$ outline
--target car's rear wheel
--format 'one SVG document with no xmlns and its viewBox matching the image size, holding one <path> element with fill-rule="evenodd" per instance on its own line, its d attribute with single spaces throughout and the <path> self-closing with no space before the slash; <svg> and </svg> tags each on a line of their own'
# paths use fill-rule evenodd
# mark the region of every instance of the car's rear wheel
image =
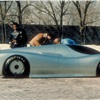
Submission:
<svg viewBox="0 0 100 100">
<path fill-rule="evenodd" d="M 97 66 L 96 72 L 96 76 L 99 77 L 100 77 L 100 61 Z"/>
<path fill-rule="evenodd" d="M 14 56 L 10 56 L 9 59 L 8 57 L 4 64 L 3 69 L 3 73 L 4 77 L 28 77 L 29 76 L 30 68 L 28 60 L 24 57 L 20 55 L 12 55 Z"/>
</svg>

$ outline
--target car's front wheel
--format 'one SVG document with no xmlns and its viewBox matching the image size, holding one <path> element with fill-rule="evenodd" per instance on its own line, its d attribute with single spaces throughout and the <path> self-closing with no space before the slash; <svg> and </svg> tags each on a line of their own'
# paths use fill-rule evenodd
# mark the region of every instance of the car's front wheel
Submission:
<svg viewBox="0 0 100 100">
<path fill-rule="evenodd" d="M 28 77 L 29 76 L 30 68 L 28 60 L 24 57 L 20 55 L 14 55 L 10 57 L 5 61 L 3 68 L 3 75 L 6 77 Z"/>
</svg>

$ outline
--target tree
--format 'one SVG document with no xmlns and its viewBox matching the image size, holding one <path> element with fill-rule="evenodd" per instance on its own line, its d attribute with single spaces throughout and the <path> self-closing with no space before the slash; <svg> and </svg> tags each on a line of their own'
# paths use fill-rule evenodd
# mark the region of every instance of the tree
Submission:
<svg viewBox="0 0 100 100">
<path fill-rule="evenodd" d="M 91 23 L 87 21 L 87 18 L 89 18 L 90 14 L 88 14 L 89 12 L 88 11 L 90 7 L 94 2 L 95 1 L 84 1 L 85 5 L 84 3 L 84 7 L 83 5 L 82 7 L 83 3 L 82 1 L 73 1 L 73 3 L 75 6 L 77 10 L 79 16 L 80 26 L 79 24 L 80 28 L 80 31 L 79 29 L 80 33 L 80 34 L 82 38 L 82 41 L 85 45 L 85 29 L 86 25 L 90 24 Z M 95 21 L 90 22 L 92 23 Z M 82 2 L 82 6 L 81 4 Z"/>
<path fill-rule="evenodd" d="M 2 27 L 2 43 L 5 42 L 6 34 L 5 26 L 5 22 L 7 15 L 8 12 L 11 7 L 12 3 L 12 2 L 5 1 L 1 1 L 0 4 L 0 14 Z"/>
<path fill-rule="evenodd" d="M 29 3 L 25 3 L 27 4 L 22 7 L 21 3 L 22 4 L 20 1 L 16 1 L 18 10 L 18 15 L 16 15 L 18 18 L 19 23 L 22 27 L 22 22 L 23 14 L 24 10 L 32 4 Z"/>
<path fill-rule="evenodd" d="M 68 14 L 67 12 L 69 7 L 70 2 L 68 1 L 55 1 L 57 2 L 48 1 L 44 2 L 42 1 L 38 2 L 40 1 L 36 2 L 33 2 L 32 6 L 39 12 L 40 12 L 38 15 L 37 12 L 33 12 L 34 15 L 39 19 L 47 26 L 49 21 L 50 23 L 51 24 L 57 26 L 55 27 L 58 32 L 58 33 L 61 37 L 63 34 L 63 20 L 64 16 Z M 46 23 L 46 21 L 47 17 L 48 19 Z M 41 13 L 41 15 L 39 14 Z"/>
<path fill-rule="evenodd" d="M 28 8 L 31 4 L 26 1 L 13 1 L 13 4 L 10 10 L 9 14 L 10 20 L 11 20 L 18 22 L 20 25 L 21 27 L 23 23 L 23 19 L 25 15 L 28 15 Z M 27 12 L 26 13 L 26 11 L 27 11 Z"/>
</svg>

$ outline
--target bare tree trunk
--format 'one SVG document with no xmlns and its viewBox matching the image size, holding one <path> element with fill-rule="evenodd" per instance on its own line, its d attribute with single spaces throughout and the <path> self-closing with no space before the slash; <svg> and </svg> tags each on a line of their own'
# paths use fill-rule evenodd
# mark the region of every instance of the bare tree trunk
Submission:
<svg viewBox="0 0 100 100">
<path fill-rule="evenodd" d="M 61 4 L 61 8 L 60 21 L 60 30 L 61 34 L 60 32 L 61 38 L 63 38 L 63 15 L 64 17 L 63 13 L 65 2 L 66 1 L 62 1 Z"/>
<path fill-rule="evenodd" d="M 81 37 L 82 43 L 85 44 L 85 33 L 86 21 L 88 10 L 90 6 L 94 1 L 85 1 L 85 6 L 86 7 L 82 8 L 80 2 L 78 1 L 73 1 L 73 3 L 75 6 L 78 12 L 80 20 L 80 30 L 79 30 Z"/>
<path fill-rule="evenodd" d="M 21 5 L 20 1 L 16 1 L 18 9 L 18 21 L 20 26 L 22 26 L 22 14 L 21 9 Z"/>
<path fill-rule="evenodd" d="M 7 3 L 9 2 L 5 1 L 1 1 L 0 4 L 0 13 L 2 25 L 2 43 L 5 43 L 6 37 L 6 32 L 5 21 L 7 16 L 7 12 L 8 12 L 12 4 L 12 3 L 11 1 L 8 6 Z"/>
</svg>

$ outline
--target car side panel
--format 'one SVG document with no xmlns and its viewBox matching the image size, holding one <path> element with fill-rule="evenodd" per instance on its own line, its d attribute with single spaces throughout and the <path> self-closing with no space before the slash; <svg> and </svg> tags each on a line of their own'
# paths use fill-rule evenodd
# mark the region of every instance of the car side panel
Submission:
<svg viewBox="0 0 100 100">
<path fill-rule="evenodd" d="M 71 75 L 79 74 L 78 73 L 78 62 L 77 58 L 67 57 L 62 57 L 60 58 L 59 59 L 59 67 L 57 68 L 61 71 L 58 73 L 62 74 L 66 74 L 70 76 Z"/>
<path fill-rule="evenodd" d="M 87 74 L 85 75 L 90 76 L 93 75 L 91 76 L 96 76 L 96 71 L 99 61 L 100 63 L 100 58 L 99 60 L 100 56 L 99 58 L 97 54 L 97 56 L 95 55 L 90 55 L 92 56 L 78 57 L 79 63 L 79 67 L 80 65 L 79 69 L 80 71 L 78 72 L 85 74 L 83 75 Z"/>
<path fill-rule="evenodd" d="M 40 55 L 35 55 L 27 57 L 30 59 L 28 59 L 30 64 L 30 74 L 36 75 L 39 74 L 53 74 L 57 72 L 58 62 L 58 57 L 54 56 Z"/>
</svg>

